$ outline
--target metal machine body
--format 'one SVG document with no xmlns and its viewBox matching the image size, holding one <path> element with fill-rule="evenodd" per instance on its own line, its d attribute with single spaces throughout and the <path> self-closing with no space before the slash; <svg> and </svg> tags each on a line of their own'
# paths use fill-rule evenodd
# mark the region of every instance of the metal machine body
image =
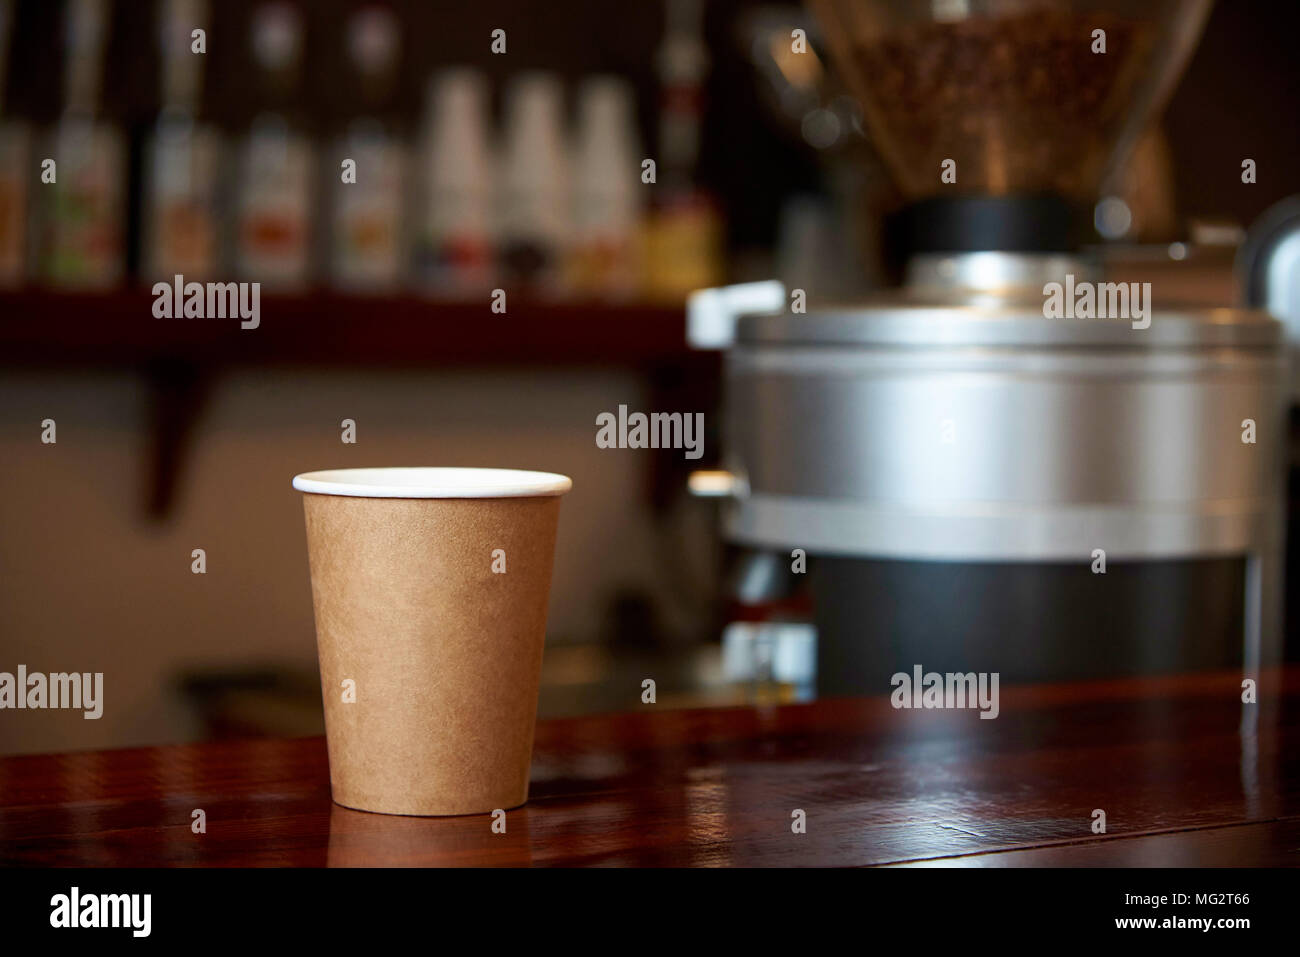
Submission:
<svg viewBox="0 0 1300 957">
<path fill-rule="evenodd" d="M 1253 310 L 1156 308 L 1146 329 L 1126 319 L 1045 319 L 1041 288 L 1012 284 L 1083 266 L 1065 259 L 1014 263 L 1004 254 L 996 270 L 985 262 L 972 282 L 970 260 L 956 255 L 945 270 L 930 262 L 908 292 L 874 304 L 738 315 L 726 361 L 726 467 L 735 479 L 725 523 L 731 540 L 761 550 L 803 549 L 818 559 L 819 689 L 824 693 L 859 693 L 880 687 L 882 670 L 918 660 L 928 650 L 1040 680 L 1224 664 L 1224 629 L 1242 628 L 1241 658 L 1248 672 L 1279 657 L 1285 515 L 1286 362 L 1280 323 Z M 1064 633 L 1088 614 L 1073 605 L 1164 603 L 1172 592 L 1193 598 L 1208 587 L 1241 598 L 1240 608 L 1197 616 L 1195 599 L 1157 615 L 1113 607 L 1073 638 Z M 889 594 L 912 592 L 910 617 L 863 606 L 858 597 L 874 592 L 887 605 Z M 1090 640 L 1111 651 L 1099 659 L 1077 646 Z M 1110 575 L 1112 593 L 1086 582 L 1097 575 Z M 973 578 L 984 583 L 976 593 L 953 598 Z M 1143 579 L 1160 584 L 1162 596 L 1144 595 Z M 928 594 L 950 617 L 918 605 Z M 1148 642 L 1167 648 L 1167 655 L 1141 650 Z M 934 275 L 948 275 L 949 288 L 938 288 Z M 1181 634 L 1209 627 L 1217 636 Z"/>
</svg>

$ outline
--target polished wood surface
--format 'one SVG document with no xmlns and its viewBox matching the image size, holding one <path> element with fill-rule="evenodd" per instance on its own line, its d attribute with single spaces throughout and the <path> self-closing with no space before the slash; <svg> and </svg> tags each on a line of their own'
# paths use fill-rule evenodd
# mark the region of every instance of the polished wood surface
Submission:
<svg viewBox="0 0 1300 957">
<path fill-rule="evenodd" d="M 625 714 L 546 721 L 538 725 L 530 803 L 508 813 L 506 834 L 493 834 L 490 816 L 431 819 L 376 815 L 343 809 L 330 801 L 325 749 L 322 739 L 258 740 L 0 760 L 0 862 L 6 865 L 398 866 L 403 865 L 963 865 L 967 866 L 1300 865 L 1300 667 L 1267 676 L 1252 726 L 1243 731 L 1239 675 L 1209 675 L 1002 689 L 1000 717 L 983 721 L 975 711 L 895 711 L 886 698 L 833 700 L 781 707 L 669 711 L 648 704 Z M 1093 809 L 1106 811 L 1106 834 L 1092 833 Z M 190 829 L 194 809 L 206 812 L 206 834 Z M 806 812 L 806 834 L 791 831 L 796 808 Z"/>
</svg>

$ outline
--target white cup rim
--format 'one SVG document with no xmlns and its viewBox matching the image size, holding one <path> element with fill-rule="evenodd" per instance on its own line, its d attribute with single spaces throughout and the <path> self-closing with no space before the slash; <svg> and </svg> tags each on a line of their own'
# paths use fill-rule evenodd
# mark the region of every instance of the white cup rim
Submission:
<svg viewBox="0 0 1300 957">
<path fill-rule="evenodd" d="M 572 479 L 561 474 L 526 470 L 486 468 L 430 467 L 380 467 L 325 470 L 302 473 L 293 477 L 292 486 L 305 493 L 372 498 L 416 498 L 425 499 L 530 497 L 563 495 L 572 488 Z"/>
</svg>

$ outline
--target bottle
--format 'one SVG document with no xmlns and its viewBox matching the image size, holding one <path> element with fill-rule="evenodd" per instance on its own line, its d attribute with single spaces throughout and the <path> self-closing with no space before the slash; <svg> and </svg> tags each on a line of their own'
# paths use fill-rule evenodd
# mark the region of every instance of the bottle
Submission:
<svg viewBox="0 0 1300 957">
<path fill-rule="evenodd" d="M 564 293 L 563 269 L 570 224 L 562 93 L 558 78 L 551 74 L 538 72 L 519 75 L 510 86 L 507 97 L 505 147 L 501 176 L 501 252 L 506 282 L 535 296 L 551 297 Z"/>
<path fill-rule="evenodd" d="M 162 71 L 161 111 L 146 150 L 146 206 L 144 219 L 142 267 L 146 284 L 180 275 L 200 281 L 211 279 L 219 273 L 218 172 L 221 167 L 221 139 L 216 127 L 200 121 L 203 69 L 207 54 L 193 51 L 193 31 L 208 28 L 208 0 L 164 0 L 159 34 Z"/>
<path fill-rule="evenodd" d="M 313 147 L 303 118 L 292 109 L 298 90 L 303 45 L 300 13 L 288 3 L 276 2 L 261 5 L 254 11 L 251 34 L 253 61 L 259 73 L 262 108 L 252 121 L 243 145 L 237 184 L 234 266 L 240 277 L 276 289 L 300 290 L 310 280 L 311 254 L 311 228 L 310 213 L 313 184 Z"/>
<path fill-rule="evenodd" d="M 64 109 L 52 133 L 49 157 L 55 160 L 54 181 L 46 187 L 49 203 L 43 260 L 45 276 L 54 286 L 83 289 L 104 289 L 120 283 L 124 268 L 124 243 L 125 139 L 119 127 L 96 118 L 108 24 L 108 6 L 105 0 L 70 0 L 65 8 L 65 47 L 66 55 Z"/>
<path fill-rule="evenodd" d="M 652 214 L 646 230 L 647 288 L 653 298 L 678 303 L 694 290 L 723 284 L 722 223 L 716 202 L 695 184 L 703 109 L 703 82 L 708 66 L 708 55 L 702 39 L 702 0 L 668 0 L 666 33 L 658 54 L 661 99 L 657 177 Z"/>
<path fill-rule="evenodd" d="M 362 102 L 362 113 L 351 120 L 340 136 L 327 174 L 333 197 L 330 235 L 331 280 L 340 288 L 368 292 L 393 291 L 400 285 L 408 258 L 404 218 L 408 155 L 391 108 L 398 74 L 400 40 L 397 19 L 386 7 L 366 6 L 355 13 L 347 24 L 347 53 Z M 349 170 L 342 167 L 348 159 L 354 164 Z"/>
<path fill-rule="evenodd" d="M 415 254 L 415 267 L 420 288 L 433 295 L 455 299 L 474 298 L 489 290 L 495 277 L 493 191 L 494 160 L 489 142 L 487 84 L 481 73 L 468 69 L 451 69 L 429 79 L 421 146 L 422 211 Z"/>
<path fill-rule="evenodd" d="M 14 10 L 14 0 L 0 0 L 0 288 L 10 288 L 20 285 L 26 277 L 27 261 L 27 234 L 28 184 L 32 177 L 31 154 L 31 130 L 28 124 L 7 114 L 4 98 Z"/>
<path fill-rule="evenodd" d="M 641 276 L 638 242 L 646 187 L 641 183 L 641 162 L 633 115 L 633 95 L 628 83 L 615 77 L 593 77 L 584 83 L 579 94 L 579 119 L 574 178 L 574 234 L 571 255 L 571 282 L 576 294 L 599 298 L 629 299 L 639 291 Z"/>
</svg>

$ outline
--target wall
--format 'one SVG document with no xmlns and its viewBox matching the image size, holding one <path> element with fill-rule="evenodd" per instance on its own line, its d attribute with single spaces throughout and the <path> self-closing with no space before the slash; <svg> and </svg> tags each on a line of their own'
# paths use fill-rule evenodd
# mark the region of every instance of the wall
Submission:
<svg viewBox="0 0 1300 957">
<path fill-rule="evenodd" d="M 687 546 L 677 545 L 676 562 L 662 562 L 661 519 L 651 513 L 644 491 L 651 452 L 597 449 L 594 442 L 596 413 L 624 404 L 643 409 L 644 386 L 633 374 L 554 372 L 379 374 L 261 371 L 235 374 L 221 381 L 204 410 L 170 517 L 156 523 L 145 514 L 149 442 L 146 389 L 133 375 L 12 374 L 0 378 L 0 671 L 104 671 L 106 711 L 98 722 L 60 711 L 0 711 L 0 753 L 115 747 L 191 739 L 202 730 L 174 688 L 180 670 L 271 663 L 314 669 L 315 649 L 300 497 L 288 484 L 295 472 L 327 467 L 408 464 L 515 466 L 565 472 L 576 484 L 562 511 L 548 642 L 591 641 L 599 635 L 606 600 L 613 589 L 632 583 L 661 600 L 670 623 L 686 628 L 680 585 L 682 565 L 708 575 L 712 511 L 699 509 L 687 515 Z M 357 445 L 341 445 L 339 421 L 357 420 Z M 57 445 L 40 444 L 40 421 L 57 420 Z M 192 575 L 190 552 L 206 548 L 207 575 Z"/>
</svg>

